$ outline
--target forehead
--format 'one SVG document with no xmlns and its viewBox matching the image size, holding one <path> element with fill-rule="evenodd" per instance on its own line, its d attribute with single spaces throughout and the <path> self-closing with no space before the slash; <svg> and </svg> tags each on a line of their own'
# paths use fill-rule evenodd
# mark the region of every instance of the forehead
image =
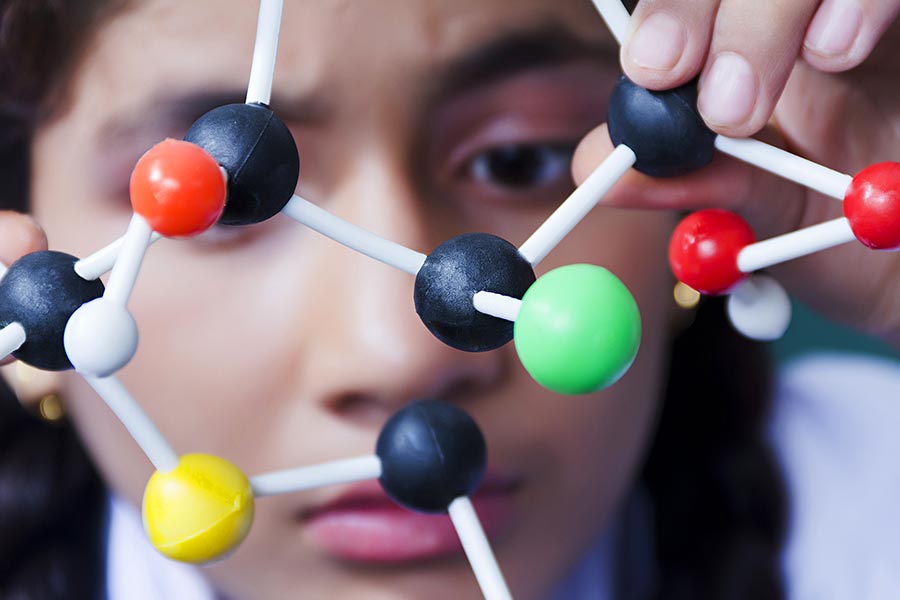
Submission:
<svg viewBox="0 0 900 600">
<path fill-rule="evenodd" d="M 600 42 L 610 38 L 588 0 L 286 0 L 275 83 L 276 91 L 291 97 L 348 84 L 395 89 L 395 84 L 409 83 L 470 50 L 511 32 L 554 26 L 588 42 Z M 258 3 L 250 0 L 149 0 L 134 3 L 99 31 L 77 75 L 76 87 L 105 107 L 122 108 L 162 86 L 171 90 L 196 85 L 199 80 L 206 86 L 233 87 L 243 85 L 249 73 L 255 35 Z"/>
</svg>

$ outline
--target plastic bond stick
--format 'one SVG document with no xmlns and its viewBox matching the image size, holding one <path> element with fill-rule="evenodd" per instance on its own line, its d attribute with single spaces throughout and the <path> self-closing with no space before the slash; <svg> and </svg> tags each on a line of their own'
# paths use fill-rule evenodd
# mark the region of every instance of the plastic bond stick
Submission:
<svg viewBox="0 0 900 600">
<path fill-rule="evenodd" d="M 416 276 L 425 260 L 425 255 L 383 238 L 336 216 L 295 194 L 281 212 L 293 219 L 347 247 L 379 261 Z"/>
<path fill-rule="evenodd" d="M 486 600 L 512 600 L 512 596 L 487 539 L 471 501 L 466 497 L 459 497 L 449 505 L 448 512 L 461 541 L 462 545 Z"/>
<path fill-rule="evenodd" d="M 250 478 L 251 486 L 256 497 L 270 496 L 313 489 L 326 486 L 352 483 L 380 478 L 382 471 L 381 461 L 377 456 L 371 455 L 282 471 L 265 474 Z"/>
<path fill-rule="evenodd" d="M 626 146 L 620 145 L 613 152 L 557 209 L 534 233 L 520 248 L 520 252 L 532 265 L 536 265 L 548 255 L 600 201 L 603 197 L 629 170 L 637 160 L 634 152 Z"/>
<path fill-rule="evenodd" d="M 270 104 L 283 7 L 283 0 L 261 0 L 258 21 L 256 40 L 254 49 L 246 103 L 255 103 Z"/>
<path fill-rule="evenodd" d="M 739 253 L 737 261 L 739 270 L 745 273 L 749 273 L 839 245 L 856 240 L 848 221 L 844 216 L 837 219 L 802 229 L 747 246 Z"/>
<path fill-rule="evenodd" d="M 144 257 L 150 242 L 152 231 L 146 220 L 138 214 L 134 214 L 122 242 L 121 249 L 113 267 L 111 275 L 104 294 L 104 298 L 108 299 L 123 307 L 126 305 L 133 289 Z"/>
<path fill-rule="evenodd" d="M 116 261 L 125 239 L 123 236 L 96 252 L 76 262 L 74 267 L 77 274 L 86 280 L 95 280 L 111 270 Z M 153 232 L 150 238 L 149 244 L 151 245 L 163 237 L 157 232 Z"/>
<path fill-rule="evenodd" d="M 163 473 L 173 470 L 178 464 L 179 460 L 178 456 L 149 417 L 131 395 L 122 383 L 114 376 L 99 378 L 85 376 L 84 378 L 109 407 L 122 423 L 157 470 Z"/>
<path fill-rule="evenodd" d="M 491 292 L 481 291 L 473 295 L 473 302 L 475 309 L 482 313 L 513 322 L 515 321 L 521 308 L 522 303 L 520 299 L 507 296 Z"/>
<path fill-rule="evenodd" d="M 0 331 L 0 359 L 3 359 L 22 346 L 26 340 L 26 333 L 23 327 L 18 322 L 12 322 Z"/>
<path fill-rule="evenodd" d="M 620 45 L 623 44 L 628 28 L 631 17 L 623 3 L 619 0 L 592 0 L 595 6 L 606 23 L 612 34 Z"/>
<path fill-rule="evenodd" d="M 762 169 L 839 200 L 843 200 L 847 190 L 852 181 L 852 177 L 786 151 L 754 139 L 737 139 L 717 135 L 715 142 L 716 148 L 724 153 Z"/>
</svg>

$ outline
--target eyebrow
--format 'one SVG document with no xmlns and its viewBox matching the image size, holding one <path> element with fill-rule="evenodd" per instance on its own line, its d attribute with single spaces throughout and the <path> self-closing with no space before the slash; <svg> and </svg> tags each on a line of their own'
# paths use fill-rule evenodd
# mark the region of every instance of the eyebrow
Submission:
<svg viewBox="0 0 900 600">
<path fill-rule="evenodd" d="M 474 90 L 520 74 L 525 71 L 541 67 L 559 65 L 580 60 L 617 60 L 618 48 L 611 41 L 589 40 L 583 39 L 561 24 L 551 23 L 532 29 L 512 31 L 473 50 L 439 68 L 429 84 L 430 97 L 439 98 Z"/>
<path fill-rule="evenodd" d="M 246 95 L 246 89 L 236 88 L 206 89 L 181 93 L 173 93 L 154 98 L 139 110 L 122 116 L 113 116 L 101 126 L 99 137 L 106 143 L 126 142 L 138 131 L 146 129 L 157 132 L 169 133 L 184 132 L 196 120 L 208 111 L 223 105 L 243 103 Z M 320 121 L 326 117 L 329 109 L 319 96 L 296 98 L 283 97 L 274 92 L 272 106 L 281 119 L 297 122 L 313 122 Z"/>
<path fill-rule="evenodd" d="M 168 93 L 164 96 L 154 98 L 147 102 L 138 110 L 119 115 L 113 114 L 101 125 L 98 137 L 105 143 L 127 142 L 137 132 L 144 130 L 154 130 L 164 133 L 175 132 L 188 126 L 203 114 L 214 107 L 240 101 L 240 92 L 236 90 L 220 90 L 216 91 L 202 90 L 202 91 L 178 93 Z"/>
<path fill-rule="evenodd" d="M 466 92 L 511 78 L 532 69 L 563 64 L 580 60 L 617 60 L 618 48 L 609 40 L 585 40 L 560 23 L 551 22 L 538 27 L 510 31 L 438 67 L 425 83 L 426 97 L 437 99 Z M 122 116 L 113 116 L 101 126 L 99 136 L 103 143 L 127 143 L 137 131 L 181 133 L 207 111 L 222 105 L 244 102 L 246 89 L 235 87 L 215 90 L 207 89 L 180 93 L 176 92 L 154 98 L 139 110 Z M 300 123 L 320 122 L 326 119 L 334 106 L 324 101 L 325 95 L 319 94 L 294 98 L 279 96 L 276 89 L 273 93 L 272 107 L 282 119 Z"/>
</svg>

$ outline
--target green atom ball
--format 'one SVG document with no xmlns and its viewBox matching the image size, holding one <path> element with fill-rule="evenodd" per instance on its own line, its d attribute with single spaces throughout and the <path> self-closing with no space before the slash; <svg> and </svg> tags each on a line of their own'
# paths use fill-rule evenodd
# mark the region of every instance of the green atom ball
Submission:
<svg viewBox="0 0 900 600">
<path fill-rule="evenodd" d="M 637 304 L 626 286 L 606 268 L 586 264 L 575 264 L 556 269 L 542 276 L 526 291 L 514 328 L 515 346 L 522 365 L 538 383 L 553 391 L 564 394 L 584 394 L 602 389 L 615 383 L 628 369 L 636 356 L 640 342 L 641 322 Z"/>
</svg>

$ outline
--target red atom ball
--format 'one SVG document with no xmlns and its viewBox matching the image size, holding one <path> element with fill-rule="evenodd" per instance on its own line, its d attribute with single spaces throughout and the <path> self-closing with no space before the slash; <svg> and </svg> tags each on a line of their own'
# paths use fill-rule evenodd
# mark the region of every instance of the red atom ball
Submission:
<svg viewBox="0 0 900 600">
<path fill-rule="evenodd" d="M 747 276 L 738 269 L 737 256 L 743 248 L 755 242 L 755 236 L 749 225 L 739 216 L 729 211 L 718 209 L 710 209 L 697 212 L 685 218 L 674 230 L 669 247 L 669 260 L 673 272 L 679 281 L 704 294 L 715 295 L 726 293 Z"/>
<path fill-rule="evenodd" d="M 226 198 L 226 182 L 219 165 L 205 150 L 192 143 L 172 139 L 168 139 L 153 147 L 139 159 L 131 176 L 130 192 L 133 209 L 148 221 L 152 229 L 167 237 L 181 237 L 197 235 L 213 226 L 223 212 Z"/>
<path fill-rule="evenodd" d="M 900 162 L 884 162 L 868 167 L 855 176 L 846 193 L 844 204 L 844 213 L 849 222 L 853 232 L 860 242 L 872 249 L 894 251 L 900 249 Z"/>
</svg>

